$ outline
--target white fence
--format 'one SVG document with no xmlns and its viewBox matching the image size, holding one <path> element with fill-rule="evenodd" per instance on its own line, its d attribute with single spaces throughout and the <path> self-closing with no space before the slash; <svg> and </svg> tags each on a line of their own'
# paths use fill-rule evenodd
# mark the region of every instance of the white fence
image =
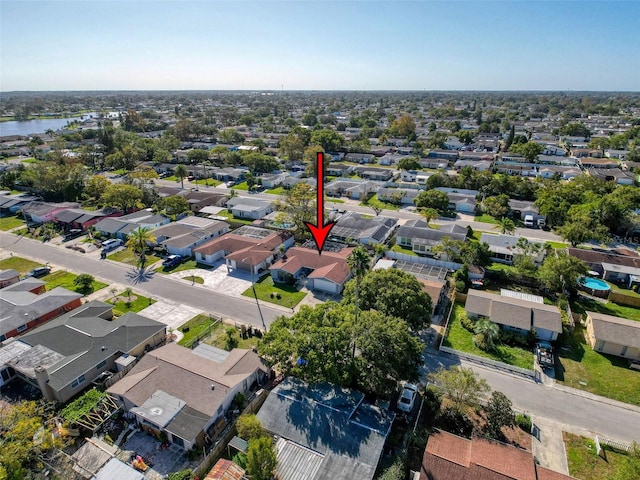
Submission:
<svg viewBox="0 0 640 480">
<path fill-rule="evenodd" d="M 602 454 L 602 445 L 611 447 L 618 450 L 627 452 L 631 452 L 634 445 L 623 442 L 613 440 L 596 435 L 595 439 L 597 452 L 598 456 Z"/>
</svg>

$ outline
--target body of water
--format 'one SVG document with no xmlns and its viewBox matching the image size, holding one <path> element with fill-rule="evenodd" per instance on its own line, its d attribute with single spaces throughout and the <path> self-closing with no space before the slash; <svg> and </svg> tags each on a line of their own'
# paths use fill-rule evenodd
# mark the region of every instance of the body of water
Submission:
<svg viewBox="0 0 640 480">
<path fill-rule="evenodd" d="M 40 119 L 21 121 L 14 121 L 0 122 L 0 136 L 21 135 L 25 136 L 42 133 L 50 129 L 55 131 L 64 127 L 71 121 L 84 119 L 98 115 L 94 112 L 93 112 L 82 115 L 81 117 L 63 118 Z"/>
</svg>

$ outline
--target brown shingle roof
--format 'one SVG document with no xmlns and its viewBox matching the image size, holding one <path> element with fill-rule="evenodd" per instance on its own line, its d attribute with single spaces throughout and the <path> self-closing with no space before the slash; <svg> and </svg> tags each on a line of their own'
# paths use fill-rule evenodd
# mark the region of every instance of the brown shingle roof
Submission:
<svg viewBox="0 0 640 480">
<path fill-rule="evenodd" d="M 618 317 L 595 312 L 587 311 L 587 315 L 591 318 L 595 337 L 599 340 L 632 347 L 640 348 L 640 322 Z"/>
<path fill-rule="evenodd" d="M 272 269 L 280 269 L 294 275 L 302 268 L 307 268 L 315 271 L 309 275 L 309 278 L 325 278 L 339 284 L 341 284 L 349 278 L 350 272 L 347 262 L 347 257 L 353 249 L 347 248 L 343 249 L 339 252 L 325 252 L 321 255 L 315 250 L 299 247 L 292 247 L 287 252 L 286 259 L 281 259 L 277 262 L 273 264 Z"/>
<path fill-rule="evenodd" d="M 204 244 L 194 249 L 194 252 L 198 252 L 204 255 L 209 255 L 221 250 L 232 253 L 253 246 L 261 247 L 262 250 L 268 250 L 272 251 L 286 240 L 286 234 L 282 232 L 275 232 L 261 239 L 239 235 L 232 233 L 228 233 L 222 236 Z"/>
<path fill-rule="evenodd" d="M 594 251 L 575 248 L 570 247 L 566 249 L 569 255 L 579 259 L 590 265 L 605 263 L 640 268 L 640 258 L 632 256 L 601 252 Z"/>
</svg>

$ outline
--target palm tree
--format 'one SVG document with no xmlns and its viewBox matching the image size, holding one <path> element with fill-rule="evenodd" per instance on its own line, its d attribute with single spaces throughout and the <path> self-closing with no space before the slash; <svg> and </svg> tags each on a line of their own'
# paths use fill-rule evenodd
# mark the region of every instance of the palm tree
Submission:
<svg viewBox="0 0 640 480">
<path fill-rule="evenodd" d="M 156 243 L 156 240 L 152 232 L 150 227 L 141 227 L 129 233 L 126 245 L 140 255 L 140 266 L 144 267 L 146 259 L 145 255 L 145 251 L 149 243 Z"/>
<path fill-rule="evenodd" d="M 436 209 L 432 208 L 423 208 L 420 210 L 420 214 L 424 217 L 427 224 L 428 226 L 430 222 L 430 221 L 434 219 L 439 217 L 439 213 Z"/>
<path fill-rule="evenodd" d="M 495 343 L 499 336 L 500 330 L 497 324 L 492 322 L 488 318 L 484 317 L 479 319 L 476 323 L 474 330 L 476 334 L 480 335 L 484 338 L 484 342 L 486 346 L 487 350 L 495 350 Z"/>
<path fill-rule="evenodd" d="M 506 234 L 511 235 L 515 232 L 516 226 L 514 222 L 510 218 L 506 217 L 502 217 L 497 225 L 492 228 L 495 230 L 499 230 L 501 234 Z"/>
<path fill-rule="evenodd" d="M 181 187 L 183 190 L 184 186 L 184 178 L 188 176 L 188 173 L 185 166 L 181 164 L 180 164 L 178 165 L 177 165 L 174 171 L 174 175 L 181 180 Z"/>
<path fill-rule="evenodd" d="M 211 166 L 211 162 L 207 160 L 208 161 L 203 161 L 202 164 L 204 168 L 205 186 L 208 186 L 208 181 L 207 166 Z"/>
<path fill-rule="evenodd" d="M 354 277 L 356 282 L 355 287 L 355 320 L 357 325 L 358 313 L 359 287 L 362 278 L 368 270 L 370 266 L 370 258 L 366 250 L 361 246 L 357 246 L 349 255 L 347 258 L 347 262 L 351 272 Z"/>
</svg>

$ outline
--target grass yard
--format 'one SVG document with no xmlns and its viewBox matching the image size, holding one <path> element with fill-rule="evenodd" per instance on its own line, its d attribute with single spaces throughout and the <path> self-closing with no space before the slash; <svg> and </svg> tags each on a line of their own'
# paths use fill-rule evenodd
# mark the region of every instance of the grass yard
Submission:
<svg viewBox="0 0 640 480">
<path fill-rule="evenodd" d="M 65 271 L 55 271 L 41 278 L 46 284 L 45 286 L 47 291 L 59 286 L 79 293 L 91 293 L 106 287 L 107 284 L 94 280 L 89 291 L 88 292 L 80 291 L 74 282 L 78 275 Z"/>
<path fill-rule="evenodd" d="M 629 369 L 627 360 L 618 357 L 595 352 L 586 341 L 584 336 L 585 328 L 577 324 L 573 334 L 565 330 L 560 338 L 563 348 L 557 349 L 558 361 L 556 365 L 556 379 L 564 385 L 620 401 L 640 406 L 640 371 Z"/>
<path fill-rule="evenodd" d="M 295 287 L 284 284 L 274 284 L 272 277 L 270 275 L 266 275 L 257 282 L 255 284 L 255 288 L 258 299 L 286 307 L 293 308 L 304 298 L 306 294 L 295 289 Z M 251 287 L 241 294 L 251 298 L 255 298 Z M 276 293 L 280 295 L 280 298 L 271 298 L 271 293 Z"/>
<path fill-rule="evenodd" d="M 249 188 L 246 181 L 244 181 L 229 188 L 236 190 L 247 191 L 248 191 Z"/>
<path fill-rule="evenodd" d="M 0 269 L 13 269 L 17 271 L 22 275 L 37 267 L 45 266 L 43 264 L 19 257 L 14 256 L 0 260 Z"/>
<path fill-rule="evenodd" d="M 274 188 L 265 190 L 265 193 L 271 194 L 282 195 L 285 193 L 285 189 L 282 187 L 278 187 Z"/>
<path fill-rule="evenodd" d="M 221 349 L 226 350 L 226 344 L 225 340 L 226 334 L 226 329 L 230 327 L 226 325 L 222 325 L 222 328 L 218 329 L 213 332 L 211 336 L 204 340 L 204 343 Z M 260 338 L 254 336 L 243 339 L 238 330 L 238 344 L 236 348 L 245 349 L 250 349 L 256 346 Z"/>
<path fill-rule="evenodd" d="M 490 352 L 486 352 L 475 346 L 472 339 L 473 334 L 464 328 L 459 319 L 466 314 L 463 304 L 455 303 L 453 312 L 448 332 L 443 344 L 448 347 L 458 350 L 505 363 L 526 369 L 533 370 L 533 352 L 527 349 L 503 345 L 498 345 L 495 351 Z"/>
<path fill-rule="evenodd" d="M 132 249 L 128 247 L 111 254 L 107 256 L 108 259 L 128 264 L 135 266 L 138 265 L 138 257 Z M 157 261 L 162 259 L 162 257 L 147 252 L 146 257 L 146 266 L 154 263 Z"/>
<path fill-rule="evenodd" d="M 362 206 L 391 210 L 399 210 L 401 206 L 387 202 L 381 201 L 375 193 L 368 201 L 364 201 L 359 204 Z"/>
<path fill-rule="evenodd" d="M 640 293 L 636 292 L 632 290 L 621 288 L 617 285 L 609 282 L 607 282 L 608 284 L 614 292 L 629 296 L 631 297 L 640 298 Z"/>
<path fill-rule="evenodd" d="M 16 216 L 8 216 L 0 218 L 0 230 L 5 231 L 10 230 L 16 228 L 25 224 L 24 220 Z"/>
<path fill-rule="evenodd" d="M 200 179 L 191 181 L 192 184 L 195 184 L 205 186 L 211 186 L 215 187 L 223 183 L 219 181 L 211 178 L 207 179 Z"/>
<path fill-rule="evenodd" d="M 213 267 L 198 263 L 194 260 L 190 259 L 181 263 L 181 264 L 173 268 L 167 269 L 161 266 L 155 269 L 154 271 L 159 273 L 166 274 L 195 269 L 204 269 L 209 270 Z"/>
<path fill-rule="evenodd" d="M 201 277 L 193 275 L 192 275 L 181 278 L 184 280 L 197 284 L 204 284 L 204 279 Z"/>
<path fill-rule="evenodd" d="M 227 210 L 222 210 L 215 215 L 219 216 L 224 217 L 228 219 L 228 221 L 242 224 L 246 225 L 250 225 L 254 223 L 252 219 L 243 219 L 234 217 L 232 213 Z"/>
<path fill-rule="evenodd" d="M 548 241 L 544 243 L 546 243 L 554 249 L 564 249 L 570 246 L 570 244 L 562 242 L 550 241 Z"/>
<path fill-rule="evenodd" d="M 489 215 L 485 213 L 485 214 L 475 216 L 473 221 L 491 224 L 495 225 L 499 225 L 500 223 L 499 221 L 490 215 Z"/>
<path fill-rule="evenodd" d="M 156 302 L 156 301 L 152 299 L 133 292 L 131 294 L 131 303 L 124 291 L 116 295 L 115 303 L 113 298 L 106 300 L 109 303 L 115 305 L 114 313 L 119 314 L 118 316 L 122 315 L 128 312 L 132 312 L 136 313 L 146 308 Z"/>
<path fill-rule="evenodd" d="M 205 335 L 208 335 L 218 329 L 222 329 L 222 323 L 211 318 L 207 315 L 199 314 L 182 325 L 177 329 L 183 333 L 183 338 L 177 342 L 179 345 L 186 346 L 190 346 L 196 338 L 201 338 Z M 184 332 L 186 328 L 188 331 Z"/>
<path fill-rule="evenodd" d="M 344 204 L 345 202 L 344 200 L 329 198 L 328 197 L 326 201 L 331 203 Z"/>
<path fill-rule="evenodd" d="M 586 311 L 594 311 L 605 314 L 626 318 L 631 320 L 640 321 L 640 309 L 635 308 L 628 306 L 624 306 L 611 302 L 607 302 L 605 303 L 583 297 L 581 297 L 579 301 L 572 301 L 571 306 L 573 313 L 583 313 Z"/>
<path fill-rule="evenodd" d="M 392 251 L 412 256 L 420 256 L 410 248 L 408 247 L 404 247 L 397 244 L 395 244 L 389 249 Z"/>
<path fill-rule="evenodd" d="M 595 440 L 588 438 L 563 432 L 563 437 L 568 460 L 569 474 L 574 477 L 583 480 L 600 480 L 613 478 L 616 473 L 623 463 L 627 455 L 606 448 L 606 460 L 596 454 Z"/>
</svg>

